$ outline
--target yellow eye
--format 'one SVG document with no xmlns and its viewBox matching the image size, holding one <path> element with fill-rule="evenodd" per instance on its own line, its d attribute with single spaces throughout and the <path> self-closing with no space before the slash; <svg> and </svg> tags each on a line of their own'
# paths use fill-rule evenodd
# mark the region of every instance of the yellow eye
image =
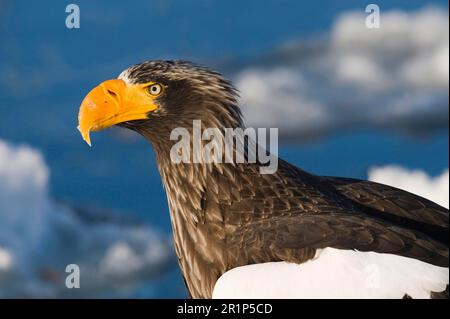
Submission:
<svg viewBox="0 0 450 319">
<path fill-rule="evenodd" d="M 161 94 L 163 90 L 163 88 L 161 84 L 155 83 L 157 84 L 153 84 L 147 87 L 147 91 L 150 92 L 148 93 L 154 96 L 157 96 Z"/>
</svg>

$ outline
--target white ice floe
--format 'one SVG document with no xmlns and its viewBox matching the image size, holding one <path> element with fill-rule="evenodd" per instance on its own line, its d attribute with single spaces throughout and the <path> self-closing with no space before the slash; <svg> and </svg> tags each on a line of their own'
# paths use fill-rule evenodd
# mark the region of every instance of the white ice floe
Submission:
<svg viewBox="0 0 450 319">
<path fill-rule="evenodd" d="M 248 125 L 258 127 L 278 127 L 281 134 L 294 135 L 299 137 L 321 135 L 337 129 L 366 128 L 390 128 L 416 132 L 448 127 L 449 44 L 448 9 L 424 8 L 413 12 L 383 11 L 380 29 L 370 29 L 365 26 L 366 15 L 362 12 L 345 12 L 338 16 L 327 36 L 311 42 L 305 41 L 290 43 L 259 63 L 242 68 L 235 76 L 235 83 L 240 91 L 243 110 Z"/>
<path fill-rule="evenodd" d="M 27 146 L 15 146 L 0 140 L 0 297 L 14 297 L 19 296 L 32 297 L 97 296 L 103 294 L 110 296 L 118 295 L 123 289 L 130 289 L 133 285 L 162 271 L 171 259 L 170 242 L 148 226 L 144 225 L 110 221 L 88 222 L 79 217 L 70 207 L 57 204 L 51 199 L 48 189 L 49 170 L 40 152 Z M 66 264 L 79 264 L 81 273 L 81 289 L 69 289 L 65 288 Z"/>
</svg>

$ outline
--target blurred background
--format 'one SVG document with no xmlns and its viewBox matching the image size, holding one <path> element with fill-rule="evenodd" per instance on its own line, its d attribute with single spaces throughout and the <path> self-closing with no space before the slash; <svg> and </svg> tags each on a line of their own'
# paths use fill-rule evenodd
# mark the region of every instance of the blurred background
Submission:
<svg viewBox="0 0 450 319">
<path fill-rule="evenodd" d="M 155 0 L 151 1 L 76 1 L 81 16 L 79 29 L 66 29 L 66 7 L 70 1 L 0 1 L 0 297 L 107 297 L 174 298 L 187 296 L 173 253 L 169 213 L 152 149 L 143 138 L 121 129 L 112 129 L 92 135 L 93 148 L 87 147 L 76 129 L 78 107 L 86 93 L 103 80 L 113 78 L 130 65 L 149 59 L 187 59 L 217 69 L 233 81 L 240 91 L 242 108 L 248 126 L 280 128 L 280 156 L 313 173 L 375 180 L 415 192 L 448 207 L 449 119 L 449 38 L 448 1 L 375 1 L 381 10 L 380 29 L 368 29 L 365 25 L 367 1 L 343 1 L 321 0 L 305 3 L 293 0 L 237 1 L 202 0 L 198 1 Z M 73 262 L 81 268 L 81 289 L 67 289 L 65 267 Z"/>
</svg>

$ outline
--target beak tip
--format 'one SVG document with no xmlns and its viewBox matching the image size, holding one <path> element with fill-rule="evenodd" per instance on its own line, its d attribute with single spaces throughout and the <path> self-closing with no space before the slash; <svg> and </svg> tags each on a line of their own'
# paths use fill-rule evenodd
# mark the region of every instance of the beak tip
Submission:
<svg viewBox="0 0 450 319">
<path fill-rule="evenodd" d="M 90 146 L 88 147 L 92 147 L 91 142 L 89 137 L 83 137 L 84 141 Z"/>
<path fill-rule="evenodd" d="M 83 132 L 80 128 L 80 126 L 77 126 L 77 130 L 81 133 L 83 140 L 90 146 L 88 147 L 92 147 L 89 134 L 89 130 L 88 132 Z"/>
</svg>

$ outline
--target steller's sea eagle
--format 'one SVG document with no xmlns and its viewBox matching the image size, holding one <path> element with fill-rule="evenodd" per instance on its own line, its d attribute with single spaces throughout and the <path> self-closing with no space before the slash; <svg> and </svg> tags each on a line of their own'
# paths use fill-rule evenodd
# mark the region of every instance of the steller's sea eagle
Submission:
<svg viewBox="0 0 450 319">
<path fill-rule="evenodd" d="M 169 138 L 175 128 L 186 128 L 191 135 L 193 121 L 200 120 L 204 128 L 244 128 L 235 87 L 218 73 L 186 61 L 147 61 L 133 66 L 122 72 L 117 79 L 105 81 L 91 91 L 82 102 L 79 113 L 79 129 L 86 142 L 90 144 L 90 132 L 116 125 L 128 128 L 142 135 L 153 145 L 160 173 L 167 195 L 177 257 L 190 296 L 194 298 L 229 297 L 255 298 L 259 297 L 286 298 L 419 298 L 448 297 L 448 269 L 449 215 L 448 210 L 426 199 L 396 188 L 363 180 L 312 175 L 281 159 L 274 174 L 261 174 L 261 162 L 228 163 L 178 162 L 171 160 L 171 148 L 179 141 Z"/>
</svg>

